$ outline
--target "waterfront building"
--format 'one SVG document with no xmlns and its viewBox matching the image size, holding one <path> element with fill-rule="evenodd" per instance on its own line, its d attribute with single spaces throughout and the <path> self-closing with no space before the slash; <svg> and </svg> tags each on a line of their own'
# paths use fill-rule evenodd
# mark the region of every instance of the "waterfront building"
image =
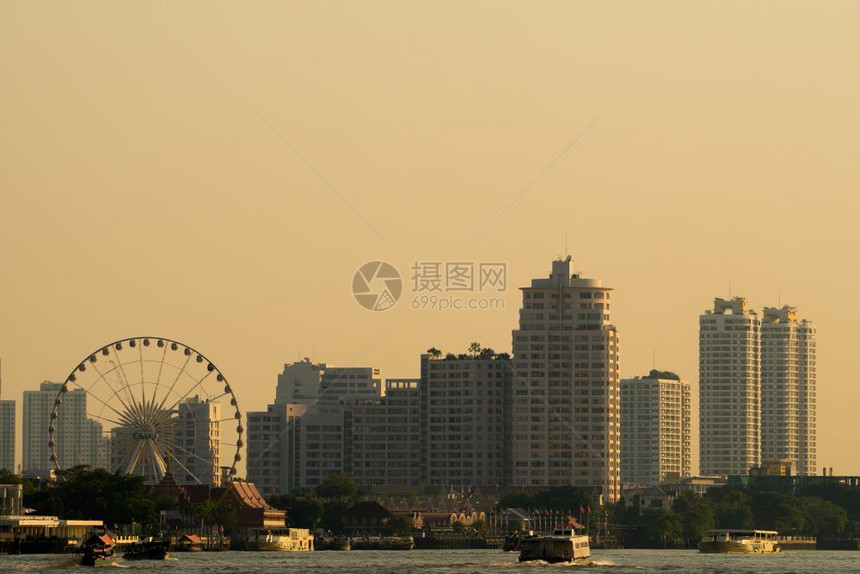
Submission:
<svg viewBox="0 0 860 574">
<path fill-rule="evenodd" d="M 796 473 L 800 475 L 815 475 L 816 469 L 816 328 L 810 321 L 798 320 L 796 307 L 784 306 L 780 308 L 764 308 L 761 326 L 761 461 L 782 461 L 793 464 Z"/>
<path fill-rule="evenodd" d="M 385 396 L 375 400 L 360 401 L 349 407 L 347 413 L 352 426 L 347 438 L 351 446 L 351 474 L 356 483 L 370 488 L 381 486 L 417 487 L 422 481 L 421 453 L 422 447 L 420 386 L 422 379 L 387 379 L 385 383 Z"/>
<path fill-rule="evenodd" d="M 732 300 L 715 299 L 713 308 L 699 317 L 700 450 L 700 472 L 704 475 L 744 475 L 761 462 L 761 426 L 760 317 L 753 311 L 748 309 L 745 298 L 735 296 Z"/>
<path fill-rule="evenodd" d="M 529 287 L 523 287 L 523 303 L 519 319 L 519 328 L 513 332 L 514 376 L 513 402 L 513 481 L 516 486 L 547 487 L 571 484 L 585 488 L 613 502 L 620 496 L 620 457 L 619 334 L 610 320 L 610 288 L 602 286 L 601 281 L 571 274 L 569 258 L 552 262 L 552 271 L 548 278 L 534 279 Z"/>
<path fill-rule="evenodd" d="M 623 484 L 652 486 L 670 479 L 677 480 L 691 475 L 691 385 L 674 373 L 652 370 L 648 376 L 621 380 L 621 475 Z"/>
<path fill-rule="evenodd" d="M 63 396 L 63 406 L 56 423 L 55 441 L 59 467 L 65 469 L 80 465 L 105 468 L 108 448 L 101 423 L 87 419 L 87 393 L 82 388 L 67 391 Z M 62 387 L 62 383 L 43 382 L 38 391 L 23 391 L 23 470 L 25 474 L 36 476 L 48 476 L 54 468 L 54 463 L 50 460 L 49 435 L 50 417 L 55 402 Z"/>
<path fill-rule="evenodd" d="M 13 472 L 16 470 L 15 463 L 16 431 L 16 405 L 14 400 L 0 400 L 0 470 L 4 469 Z"/>
<path fill-rule="evenodd" d="M 510 450 L 507 446 L 511 434 L 510 413 L 505 411 L 510 402 L 512 373 L 511 359 L 498 357 L 462 356 L 435 360 L 425 353 L 421 358 L 421 426 L 422 484 L 431 485 L 477 486 L 505 484 L 510 481 Z"/>
</svg>

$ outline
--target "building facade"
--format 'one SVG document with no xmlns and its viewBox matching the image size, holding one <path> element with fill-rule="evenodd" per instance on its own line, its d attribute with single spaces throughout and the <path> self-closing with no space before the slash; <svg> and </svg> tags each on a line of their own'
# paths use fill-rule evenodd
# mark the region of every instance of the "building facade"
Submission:
<svg viewBox="0 0 860 574">
<path fill-rule="evenodd" d="M 309 404 L 315 402 L 319 395 L 321 381 L 327 365 L 313 362 L 306 356 L 303 360 L 293 363 L 284 365 L 283 372 L 279 374 L 274 404 L 278 405 L 287 404 Z"/>
<path fill-rule="evenodd" d="M 496 486 L 508 483 L 511 468 L 510 451 L 505 445 L 511 434 L 511 421 L 504 408 L 511 398 L 512 364 L 509 358 L 493 358 L 465 357 L 434 360 L 427 354 L 421 356 L 421 427 L 422 483 L 427 485 L 478 486 Z"/>
<path fill-rule="evenodd" d="M 691 385 L 673 373 L 653 370 L 648 376 L 621 380 L 621 478 L 625 485 L 652 486 L 668 480 L 678 480 L 692 475 L 691 460 Z"/>
<path fill-rule="evenodd" d="M 713 308 L 699 317 L 700 447 L 700 473 L 704 475 L 745 475 L 753 467 L 759 466 L 761 461 L 761 426 L 760 317 L 748 308 L 745 298 L 736 297 L 730 300 L 715 299 Z"/>
<path fill-rule="evenodd" d="M 513 480 L 515 485 L 542 487 L 571 484 L 583 487 L 612 501 L 620 497 L 620 417 L 619 334 L 610 321 L 610 288 L 604 287 L 600 281 L 571 274 L 569 258 L 552 263 L 552 272 L 547 279 L 532 279 L 531 286 L 522 288 L 523 300 L 518 329 L 513 332 L 514 376 L 512 408 L 513 422 Z"/>
<path fill-rule="evenodd" d="M 764 308 L 761 327 L 761 455 L 762 461 L 785 461 L 793 465 L 796 473 L 800 475 L 816 475 L 816 330 L 813 324 L 805 320 L 798 321 L 796 308 L 787 306 L 780 308 Z"/>
<path fill-rule="evenodd" d="M 422 450 L 420 379 L 390 379 L 385 381 L 385 397 L 371 401 L 361 401 L 350 407 L 351 431 L 348 438 L 351 445 L 351 475 L 358 485 L 372 487 L 378 486 L 415 487 L 422 482 L 421 454 Z"/>
<path fill-rule="evenodd" d="M 221 440 L 220 427 L 222 416 L 221 403 L 201 399 L 196 396 L 183 399 L 177 406 L 177 415 L 173 441 L 172 472 L 178 483 L 193 484 L 205 484 L 213 486 L 221 486 Z"/>
<path fill-rule="evenodd" d="M 16 405 L 14 400 L 0 400 L 0 470 L 16 471 L 15 463 L 16 431 Z"/>
<path fill-rule="evenodd" d="M 64 392 L 62 408 L 56 423 L 55 441 L 59 467 L 65 469 L 79 465 L 106 468 L 108 448 L 102 425 L 87 418 L 87 393 L 82 388 Z M 23 391 L 23 446 L 22 461 L 24 474 L 47 476 L 54 467 L 49 446 L 49 430 L 51 413 L 62 387 L 62 383 L 43 382 L 38 391 Z"/>
</svg>

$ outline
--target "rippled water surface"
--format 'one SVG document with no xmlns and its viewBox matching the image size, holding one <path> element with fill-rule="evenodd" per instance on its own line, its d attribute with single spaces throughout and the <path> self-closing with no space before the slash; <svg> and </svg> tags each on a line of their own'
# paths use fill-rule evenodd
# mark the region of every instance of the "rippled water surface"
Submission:
<svg viewBox="0 0 860 574">
<path fill-rule="evenodd" d="M 240 552 L 175 554 L 171 560 L 159 562 L 149 561 L 127 562 L 119 557 L 111 563 L 98 566 L 101 572 L 106 568 L 131 571 L 150 571 L 186 573 L 221 572 L 225 573 L 244 572 L 326 573 L 335 572 L 362 574 L 402 574 L 414 572 L 425 572 L 430 574 L 467 573 L 479 574 L 499 572 L 518 573 L 560 572 L 564 569 L 582 569 L 589 572 L 625 573 L 666 572 L 749 573 L 799 573 L 860 572 L 860 552 L 787 551 L 780 554 L 756 556 L 700 554 L 695 551 L 655 550 L 594 550 L 589 564 L 572 564 L 517 563 L 517 555 L 496 550 L 424 550 L 420 551 L 369 551 L 282 553 L 262 553 Z M 78 566 L 70 555 L 25 555 L 21 556 L 0 556 L 0 572 L 54 572 L 59 570 L 88 571 L 93 569 Z"/>
</svg>

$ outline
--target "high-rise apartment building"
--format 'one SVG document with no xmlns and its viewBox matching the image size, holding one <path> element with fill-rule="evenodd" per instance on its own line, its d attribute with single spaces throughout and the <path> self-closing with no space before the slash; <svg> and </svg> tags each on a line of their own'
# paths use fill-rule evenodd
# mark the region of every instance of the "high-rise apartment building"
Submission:
<svg viewBox="0 0 860 574">
<path fill-rule="evenodd" d="M 87 393 L 82 388 L 64 392 L 62 408 L 59 414 L 53 439 L 55 441 L 59 467 L 65 469 L 80 465 L 104 468 L 107 460 L 108 447 L 101 423 L 87 419 Z M 54 467 L 49 446 L 49 431 L 51 414 L 56 400 L 63 385 L 59 383 L 43 382 L 38 391 L 23 391 L 23 470 L 25 474 L 41 475 L 46 476 Z"/>
<path fill-rule="evenodd" d="M 265 495 L 286 493 L 297 487 L 320 485 L 331 473 L 350 472 L 352 467 L 351 407 L 362 402 L 381 400 L 385 393 L 384 382 L 377 367 L 329 367 L 323 364 L 314 364 L 307 360 L 286 366 L 280 377 L 275 404 L 268 406 L 267 411 L 248 413 L 248 479 L 257 483 Z M 315 396 L 309 396 L 316 384 L 318 391 Z M 298 399 L 298 403 L 276 401 Z M 314 382 L 319 376 L 319 384 Z"/>
<path fill-rule="evenodd" d="M 15 472 L 16 421 L 16 405 L 14 400 L 0 400 L 0 470 L 7 470 L 11 472 Z"/>
<path fill-rule="evenodd" d="M 268 496 L 289 492 L 295 480 L 293 473 L 295 469 L 290 464 L 290 445 L 287 430 L 294 420 L 306 412 L 307 404 L 270 404 L 266 411 L 247 413 L 247 476 L 258 488 L 263 495 Z"/>
<path fill-rule="evenodd" d="M 515 374 L 513 389 L 513 479 L 515 485 L 542 487 L 571 484 L 583 487 L 612 501 L 620 497 L 620 425 L 619 334 L 610 321 L 610 288 L 604 287 L 600 281 L 571 274 L 569 258 L 552 263 L 552 272 L 548 278 L 532 280 L 531 286 L 523 288 L 523 305 L 520 312 L 519 329 L 513 332 L 513 346 Z"/>
<path fill-rule="evenodd" d="M 761 426 L 760 317 L 748 308 L 745 298 L 736 297 L 730 300 L 715 299 L 713 308 L 700 316 L 699 342 L 700 358 L 700 473 L 704 475 L 746 475 L 751 467 L 759 466 L 761 461 Z"/>
<path fill-rule="evenodd" d="M 510 417 L 505 408 L 511 397 L 512 366 L 509 358 L 481 357 L 465 357 L 434 360 L 427 354 L 421 356 L 421 378 L 422 452 L 423 485 L 503 485 L 509 480 L 510 464 L 510 451 L 505 445 L 511 434 Z"/>
<path fill-rule="evenodd" d="M 816 331 L 813 324 L 805 320 L 798 321 L 796 308 L 787 306 L 780 308 L 764 308 L 761 326 L 761 457 L 763 461 L 784 461 L 794 465 L 798 475 L 816 475 Z"/>
<path fill-rule="evenodd" d="M 220 425 L 222 411 L 220 403 L 201 399 L 197 396 L 184 398 L 177 406 L 177 415 L 174 430 L 173 447 L 172 473 L 179 483 L 198 484 L 207 484 L 213 486 L 221 486 L 221 465 L 220 448 L 221 444 Z"/>
<path fill-rule="evenodd" d="M 358 484 L 371 487 L 381 485 L 387 486 L 416 487 L 422 483 L 421 451 L 422 447 L 420 385 L 421 379 L 390 379 L 385 381 L 385 396 L 375 400 L 360 401 L 348 408 L 351 425 L 349 440 L 351 453 L 351 475 Z"/>
<path fill-rule="evenodd" d="M 652 370 L 648 376 L 621 380 L 621 471 L 622 483 L 630 485 L 654 485 L 669 479 L 676 479 L 691 476 L 691 385 L 674 373 Z"/>
<path fill-rule="evenodd" d="M 294 363 L 284 365 L 283 372 L 278 375 L 278 381 L 276 389 L 276 396 L 274 404 L 279 405 L 291 403 L 296 404 L 309 404 L 315 402 L 319 395 L 321 381 L 327 365 L 314 363 L 308 357 Z"/>
</svg>

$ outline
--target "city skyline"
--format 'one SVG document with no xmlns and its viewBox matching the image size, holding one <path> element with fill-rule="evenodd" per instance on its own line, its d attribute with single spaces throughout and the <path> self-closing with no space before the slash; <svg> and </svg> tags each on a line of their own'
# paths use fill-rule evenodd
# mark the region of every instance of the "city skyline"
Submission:
<svg viewBox="0 0 860 574">
<path fill-rule="evenodd" d="M 390 377 L 418 377 L 415 356 L 429 348 L 464 349 L 473 341 L 509 353 L 523 287 L 555 256 L 573 255 L 574 268 L 613 286 L 613 323 L 623 335 L 620 377 L 642 375 L 655 365 L 690 381 L 697 401 L 697 317 L 714 298 L 743 294 L 755 309 L 796 305 L 819 329 L 817 463 L 841 474 L 860 475 L 860 457 L 840 439 L 860 432 L 855 412 L 860 393 L 852 383 L 853 332 L 860 310 L 849 301 L 860 273 L 856 149 L 860 83 L 852 72 L 860 5 L 838 2 L 814 8 L 803 3 L 686 5 L 656 11 L 632 2 L 622 6 L 537 4 L 526 10 L 517 4 L 354 7 L 271 5 L 199 13 L 186 7 L 122 6 L 94 12 L 63 4 L 46 11 L 15 1 L 5 6 L 0 58 L 9 86 L 0 96 L 3 207 L 0 211 L 0 355 L 3 359 L 3 397 L 15 400 L 20 422 L 22 394 L 46 380 L 63 380 L 95 347 L 124 337 L 160 333 L 206 350 L 233 384 L 243 412 L 265 410 L 282 365 L 305 356 L 339 366 L 377 365 Z M 506 263 L 507 290 L 493 294 L 504 308 L 437 312 L 412 309 L 411 269 L 416 261 Z M 371 261 L 387 261 L 401 273 L 404 291 L 393 308 L 373 313 L 357 303 L 351 285 L 357 269 Z"/>
</svg>

